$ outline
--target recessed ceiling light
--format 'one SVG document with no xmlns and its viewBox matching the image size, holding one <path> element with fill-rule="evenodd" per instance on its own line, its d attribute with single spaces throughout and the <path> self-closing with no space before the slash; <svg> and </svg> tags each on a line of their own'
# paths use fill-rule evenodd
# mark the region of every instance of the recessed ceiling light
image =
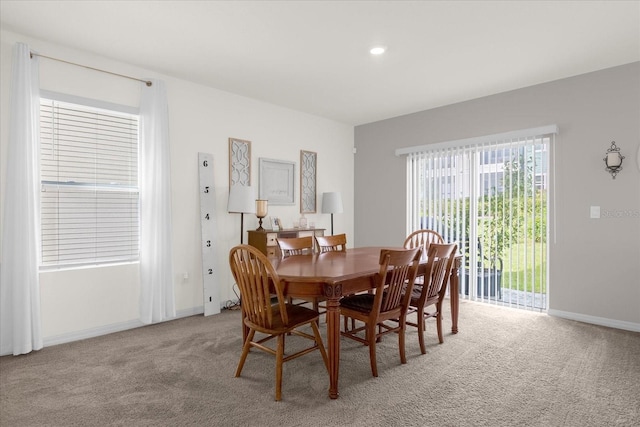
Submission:
<svg viewBox="0 0 640 427">
<path fill-rule="evenodd" d="M 380 55 L 384 53 L 386 49 L 386 48 L 381 46 L 377 46 L 370 49 L 370 53 L 374 55 Z"/>
</svg>

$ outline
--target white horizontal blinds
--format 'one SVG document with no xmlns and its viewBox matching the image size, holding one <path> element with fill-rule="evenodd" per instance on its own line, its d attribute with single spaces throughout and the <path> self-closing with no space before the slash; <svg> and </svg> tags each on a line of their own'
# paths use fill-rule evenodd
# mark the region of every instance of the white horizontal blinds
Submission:
<svg viewBox="0 0 640 427">
<path fill-rule="evenodd" d="M 106 263 L 136 260 L 138 256 L 139 243 L 138 162 L 138 116 L 130 114 L 41 98 L 41 148 L 42 214 L 42 266 Z"/>
<path fill-rule="evenodd" d="M 546 308 L 546 272 L 548 153 L 554 134 L 516 136 L 510 133 L 499 139 L 465 140 L 462 145 L 440 144 L 431 149 L 424 145 L 420 151 L 407 152 L 408 188 L 408 232 L 420 228 L 431 228 L 442 234 L 446 241 L 457 242 L 464 257 L 460 291 L 471 298 L 541 309 Z"/>
</svg>

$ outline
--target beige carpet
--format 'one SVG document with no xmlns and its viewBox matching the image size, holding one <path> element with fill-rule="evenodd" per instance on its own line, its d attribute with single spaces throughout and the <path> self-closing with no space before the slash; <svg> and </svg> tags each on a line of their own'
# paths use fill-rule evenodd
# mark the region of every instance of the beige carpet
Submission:
<svg viewBox="0 0 640 427">
<path fill-rule="evenodd" d="M 420 355 L 415 329 L 410 328 L 407 344 L 408 364 L 400 365 L 396 337 L 387 337 L 378 345 L 379 378 L 371 377 L 367 348 L 342 339 L 339 400 L 327 398 L 328 376 L 317 352 L 284 364 L 283 401 L 274 402 L 274 357 L 252 351 L 240 379 L 233 376 L 240 353 L 240 312 L 231 310 L 212 317 L 196 316 L 83 341 L 51 347 L 24 356 L 0 358 L 0 426 L 187 426 L 587 426 L 640 426 L 640 334 L 596 326 L 513 309 L 462 302 L 459 334 L 451 335 L 447 310 L 445 343 L 438 346 L 434 322 L 429 322 L 427 334 L 428 354 Z M 295 336 L 288 343 L 295 346 Z"/>
</svg>

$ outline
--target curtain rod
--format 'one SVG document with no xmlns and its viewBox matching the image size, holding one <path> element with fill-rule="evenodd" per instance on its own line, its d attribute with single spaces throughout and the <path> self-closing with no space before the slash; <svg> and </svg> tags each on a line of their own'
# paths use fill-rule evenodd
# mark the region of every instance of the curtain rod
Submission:
<svg viewBox="0 0 640 427">
<path fill-rule="evenodd" d="M 137 78 L 112 72 L 92 67 L 80 64 L 75 63 L 60 59 L 43 55 L 35 52 L 30 52 L 30 57 L 37 56 L 48 59 L 61 62 L 68 64 L 77 66 L 92 70 L 101 72 L 117 76 L 134 80 L 139 81 L 145 83 L 148 87 L 152 86 L 152 82 L 148 80 L 139 79 Z"/>
</svg>

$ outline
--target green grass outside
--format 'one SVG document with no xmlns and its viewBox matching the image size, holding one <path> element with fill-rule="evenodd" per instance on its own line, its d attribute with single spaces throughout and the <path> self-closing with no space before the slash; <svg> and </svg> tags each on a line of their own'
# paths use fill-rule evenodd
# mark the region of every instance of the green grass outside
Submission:
<svg viewBox="0 0 640 427">
<path fill-rule="evenodd" d="M 510 288 L 515 290 L 540 293 L 546 293 L 547 284 L 546 281 L 547 263 L 546 258 L 546 243 L 540 243 L 532 244 L 518 243 L 505 250 L 503 269 L 502 288 Z M 533 262 L 534 268 L 525 269 L 524 267 Z"/>
</svg>

